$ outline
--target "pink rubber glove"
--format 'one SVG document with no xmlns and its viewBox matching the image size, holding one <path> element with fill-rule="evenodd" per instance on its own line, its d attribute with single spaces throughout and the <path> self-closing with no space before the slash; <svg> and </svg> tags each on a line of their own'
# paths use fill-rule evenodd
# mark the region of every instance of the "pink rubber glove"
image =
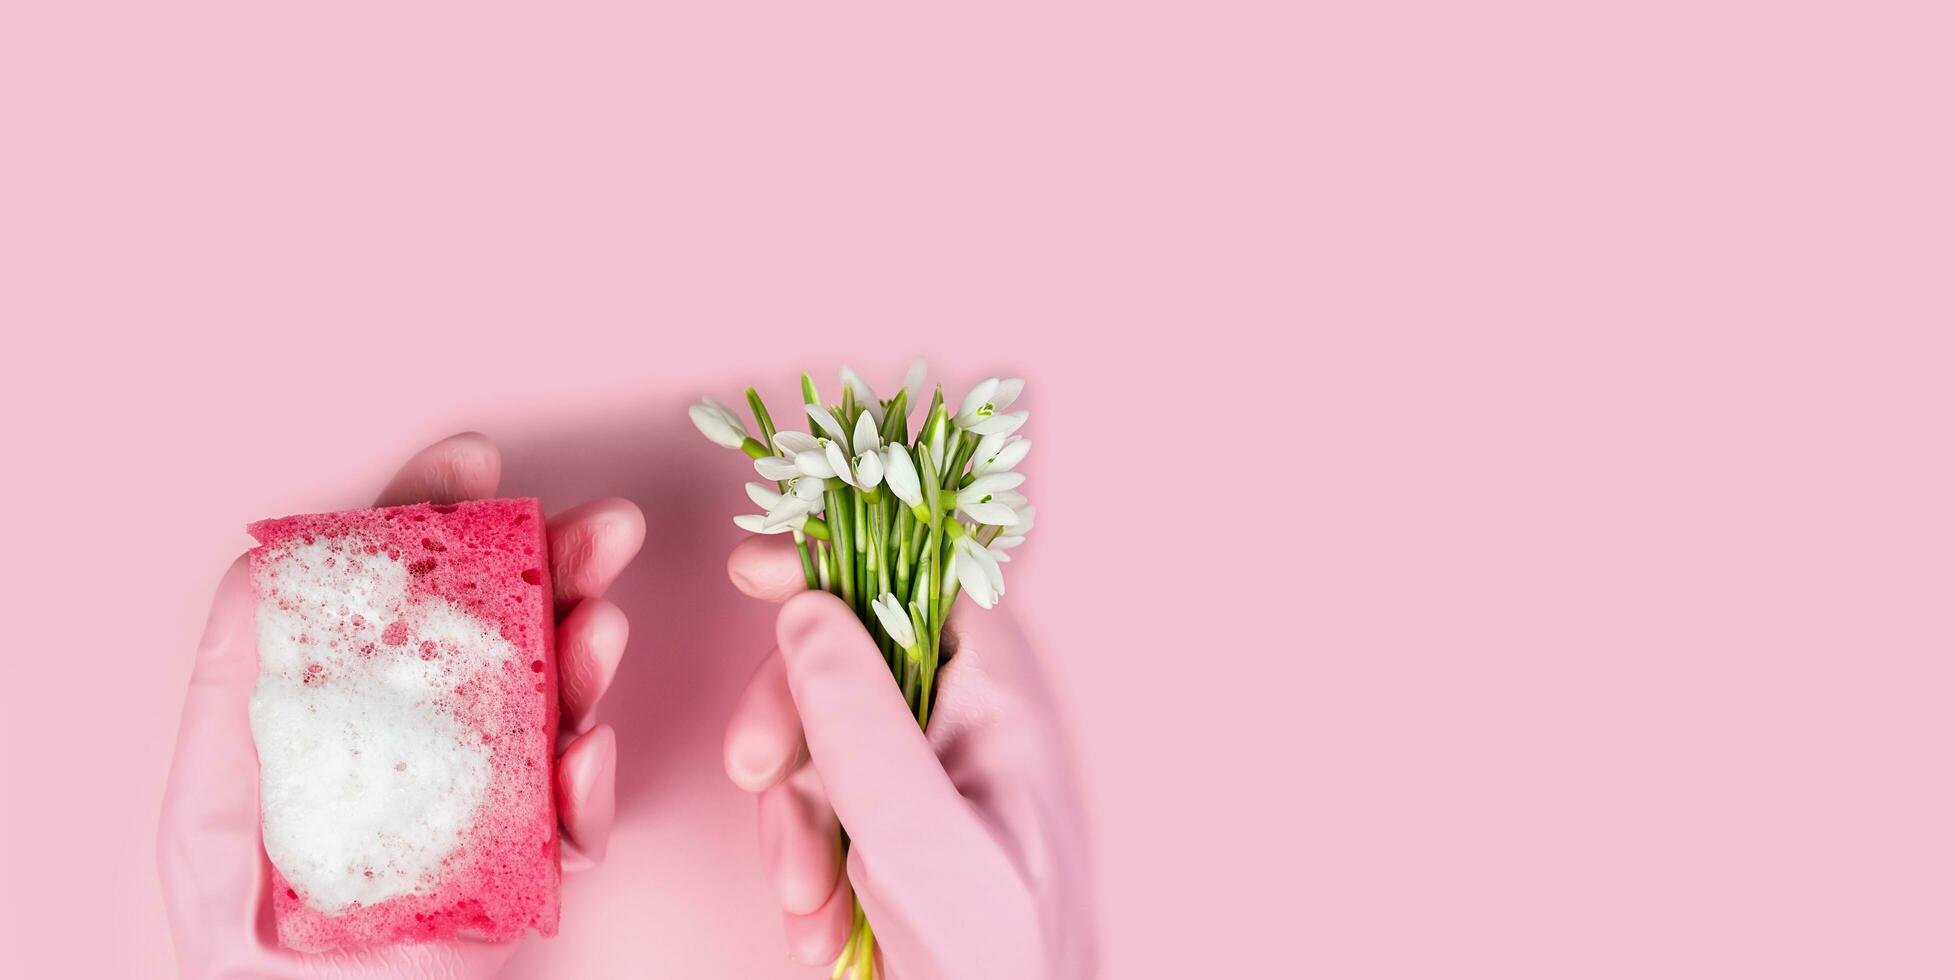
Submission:
<svg viewBox="0 0 1955 980">
<path fill-rule="evenodd" d="M 802 963 L 826 967 L 841 953 L 851 922 L 851 896 L 859 894 L 878 941 L 883 974 L 901 980 L 925 978 L 1082 978 L 1095 974 L 1095 939 L 1086 832 L 1070 756 L 1054 706 L 1029 650 L 1002 615 L 959 602 L 945 637 L 946 656 L 927 736 L 918 727 L 870 636 L 844 602 L 824 592 L 807 593 L 798 556 L 781 536 L 744 541 L 728 560 L 731 580 L 749 596 L 785 602 L 777 622 L 778 649 L 762 663 L 735 709 L 725 740 L 725 769 L 736 784 L 759 795 L 759 835 L 764 865 L 782 905 L 790 952 Z M 851 836 L 846 875 L 842 875 L 837 815 Z"/>
<path fill-rule="evenodd" d="M 159 831 L 159 866 L 181 973 L 185 977 L 477 978 L 493 976 L 514 950 L 515 943 L 450 942 L 403 946 L 354 953 L 300 954 L 277 947 L 268 890 L 270 866 L 260 840 L 256 755 L 246 707 L 257 673 L 253 596 L 246 559 L 235 561 L 216 592 L 186 698 Z M 604 855 L 614 814 L 616 739 L 611 727 L 594 723 L 594 709 L 616 670 L 628 636 L 624 614 L 600 596 L 635 555 L 644 537 L 644 516 L 628 500 L 594 500 L 560 515 L 548 524 L 557 610 L 562 704 L 557 793 L 566 871 L 591 866 Z M 466 433 L 438 442 L 409 460 L 378 499 L 379 506 L 425 501 L 444 503 L 494 495 L 500 474 L 500 453 L 484 436 Z"/>
</svg>

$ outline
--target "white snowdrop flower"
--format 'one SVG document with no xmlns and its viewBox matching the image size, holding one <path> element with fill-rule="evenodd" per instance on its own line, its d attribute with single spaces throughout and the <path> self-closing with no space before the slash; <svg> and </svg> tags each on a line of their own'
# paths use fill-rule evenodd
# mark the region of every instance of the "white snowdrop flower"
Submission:
<svg viewBox="0 0 1955 980">
<path fill-rule="evenodd" d="M 916 635 L 910 618 L 906 609 L 893 594 L 886 593 L 870 602 L 875 615 L 891 639 L 899 647 L 906 650 L 916 646 Z"/>
<path fill-rule="evenodd" d="M 794 461 L 798 473 L 820 479 L 832 479 L 839 475 L 829 458 L 828 450 L 836 448 L 837 444 L 827 439 L 820 439 L 816 450 L 800 453 L 795 456 Z"/>
<path fill-rule="evenodd" d="M 844 365 L 840 370 L 843 392 L 854 391 L 857 403 L 862 405 L 875 420 L 875 424 L 879 427 L 884 420 L 884 409 L 882 403 L 867 382 L 849 366 Z"/>
<path fill-rule="evenodd" d="M 763 478 L 776 481 L 792 479 L 801 474 L 793 458 L 778 456 L 766 456 L 754 459 L 753 464 L 756 471 Z"/>
<path fill-rule="evenodd" d="M 1010 472 L 1025 458 L 1031 447 L 1030 440 L 1020 436 L 1010 436 L 1002 434 L 984 435 L 977 444 L 972 459 L 972 474 L 980 476 L 990 473 Z"/>
<path fill-rule="evenodd" d="M 809 515 L 804 514 L 777 525 L 769 525 L 767 514 L 736 515 L 734 522 L 738 527 L 751 533 L 766 534 L 782 533 L 803 528 Z M 764 510 L 771 510 L 779 504 L 781 495 L 772 491 L 762 484 L 747 483 L 748 495 Z"/>
<path fill-rule="evenodd" d="M 883 452 L 884 478 L 894 495 L 905 504 L 912 506 L 920 505 L 924 499 L 920 479 L 907 449 L 899 444 L 890 444 Z"/>
<path fill-rule="evenodd" d="M 724 406 L 709 396 L 688 409 L 689 416 L 701 433 L 714 443 L 726 448 L 740 449 L 749 438 L 740 419 Z"/>
<path fill-rule="evenodd" d="M 995 555 L 976 540 L 975 536 L 966 534 L 954 542 L 951 576 L 981 608 L 990 609 L 1004 593 L 1004 583 L 1002 569 Z"/>
<path fill-rule="evenodd" d="M 859 455 L 871 452 L 879 452 L 883 444 L 878 427 L 866 413 L 859 416 L 854 435 L 850 442 L 850 446 L 853 452 Z"/>
<path fill-rule="evenodd" d="M 789 523 L 771 527 L 766 524 L 766 515 L 749 514 L 736 516 L 733 520 L 736 526 L 750 533 L 763 534 L 772 534 L 787 533 L 801 528 L 807 522 L 805 516 Z"/>
<path fill-rule="evenodd" d="M 1006 562 L 1010 560 L 1007 550 L 1023 543 L 1026 535 L 1033 527 L 1037 508 L 1028 505 L 1017 509 L 1018 522 L 1005 527 L 998 537 L 994 538 L 990 546 L 992 552 L 999 561 Z"/>
<path fill-rule="evenodd" d="M 770 510 L 779 503 L 784 495 L 773 488 L 761 483 L 753 482 L 747 482 L 744 486 L 745 491 L 754 504 L 764 511 Z"/>
<path fill-rule="evenodd" d="M 796 430 L 787 430 L 775 434 L 775 447 L 780 456 L 791 458 L 801 453 L 818 449 L 820 440 L 813 435 Z"/>
<path fill-rule="evenodd" d="M 777 433 L 774 438 L 776 455 L 757 458 L 754 462 L 755 470 L 765 478 L 778 481 L 791 479 L 803 473 L 796 465 L 796 458 L 803 452 L 821 453 L 821 440 L 807 433 L 791 430 Z"/>
<path fill-rule="evenodd" d="M 763 510 L 772 510 L 781 504 L 784 498 L 792 497 L 812 504 L 812 512 L 821 510 L 822 496 L 820 480 L 796 480 L 789 483 L 788 492 L 784 494 L 765 484 L 750 482 L 744 485 L 750 499 Z"/>
<path fill-rule="evenodd" d="M 824 479 L 837 478 L 846 468 L 846 434 L 840 434 L 834 438 L 818 437 L 798 432 L 783 448 L 794 449 L 794 462 L 799 472 L 806 475 Z M 840 427 L 831 414 L 823 410 L 816 420 L 825 430 L 840 433 Z M 814 415 L 814 407 L 810 405 L 810 414 Z"/>
<path fill-rule="evenodd" d="M 1009 526 L 1017 523 L 1019 518 L 1013 503 L 1023 506 L 1024 496 L 1016 494 L 1005 495 L 1026 480 L 1023 473 L 995 473 L 977 477 L 969 485 L 957 490 L 956 501 L 958 509 L 980 524 Z"/>
<path fill-rule="evenodd" d="M 992 495 L 994 502 L 1003 503 L 1012 510 L 1015 514 L 1028 506 L 1029 502 L 1025 495 L 1014 491 L 1007 490 L 997 492 Z"/>
<path fill-rule="evenodd" d="M 881 439 L 872 418 L 866 412 L 859 417 L 852 444 L 855 454 L 851 456 L 838 442 L 829 442 L 826 447 L 826 461 L 834 476 L 863 491 L 872 490 L 882 482 L 884 471 Z"/>
<path fill-rule="evenodd" d="M 927 372 L 927 363 L 925 359 L 919 357 L 912 364 L 906 373 L 902 388 L 908 393 L 907 404 L 913 407 L 918 406 Z"/>
<path fill-rule="evenodd" d="M 981 419 L 966 430 L 980 435 L 1001 434 L 1011 434 L 1023 426 L 1029 417 L 1028 411 L 1018 411 Z"/>
<path fill-rule="evenodd" d="M 744 519 L 736 518 L 736 525 L 757 533 L 777 533 L 782 530 L 799 529 L 804 526 L 808 517 L 820 508 L 820 491 L 816 488 L 811 495 L 807 487 L 798 482 L 790 494 L 782 494 L 764 484 L 751 482 L 746 484 L 746 490 L 751 500 L 767 514 L 761 515 L 743 515 Z"/>
<path fill-rule="evenodd" d="M 848 434 L 831 411 L 818 405 L 810 404 L 805 406 L 808 414 L 816 425 L 827 438 L 843 443 L 846 448 L 848 440 Z"/>
<path fill-rule="evenodd" d="M 967 395 L 954 419 L 959 428 L 982 435 L 1008 434 L 1022 426 L 1029 414 L 1025 412 L 1002 414 L 1023 390 L 1023 379 L 1002 379 L 992 378 L 980 383 Z"/>
</svg>

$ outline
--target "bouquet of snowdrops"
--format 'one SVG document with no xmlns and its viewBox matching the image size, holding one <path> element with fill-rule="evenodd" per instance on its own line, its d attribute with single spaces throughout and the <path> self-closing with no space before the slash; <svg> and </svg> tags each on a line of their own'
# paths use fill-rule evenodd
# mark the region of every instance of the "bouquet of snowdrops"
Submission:
<svg viewBox="0 0 1955 980">
<path fill-rule="evenodd" d="M 928 725 L 946 616 L 960 589 L 988 610 L 1005 592 L 1001 566 L 1032 525 L 1035 511 L 1017 490 L 1025 475 L 1014 471 L 1030 450 L 1029 440 L 1014 434 L 1026 421 L 1026 411 L 1006 412 L 1024 387 L 1021 379 L 989 379 L 976 386 L 953 412 L 937 387 L 913 434 L 910 423 L 924 379 L 924 363 L 918 360 L 894 398 L 880 399 L 860 376 L 844 366 L 839 404 L 824 404 L 808 374 L 800 379 L 808 431 L 778 429 L 755 388 L 745 392 L 759 437 L 751 434 L 737 415 L 709 397 L 689 410 L 693 422 L 712 442 L 746 452 L 764 482 L 749 482 L 746 492 L 764 513 L 735 517 L 736 525 L 753 533 L 791 533 L 809 586 L 834 593 L 850 604 L 873 636 L 920 726 Z M 874 977 L 874 935 L 858 903 L 853 931 L 832 975 Z"/>
</svg>

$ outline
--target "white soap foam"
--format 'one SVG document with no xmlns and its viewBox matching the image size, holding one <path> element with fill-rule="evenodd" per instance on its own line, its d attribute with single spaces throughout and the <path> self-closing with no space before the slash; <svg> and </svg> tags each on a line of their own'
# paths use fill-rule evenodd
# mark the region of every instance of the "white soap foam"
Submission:
<svg viewBox="0 0 1955 980">
<path fill-rule="evenodd" d="M 259 674 L 249 710 L 260 763 L 260 797 L 266 850 L 273 863 L 310 906 L 330 914 L 433 888 L 443 862 L 463 844 L 491 780 L 490 746 L 451 709 L 457 686 L 517 655 L 495 626 L 437 597 L 409 602 L 409 574 L 400 562 L 365 553 L 364 541 L 323 538 L 266 554 L 257 573 Z M 406 625 L 407 642 L 389 645 L 382 636 L 397 621 Z"/>
</svg>

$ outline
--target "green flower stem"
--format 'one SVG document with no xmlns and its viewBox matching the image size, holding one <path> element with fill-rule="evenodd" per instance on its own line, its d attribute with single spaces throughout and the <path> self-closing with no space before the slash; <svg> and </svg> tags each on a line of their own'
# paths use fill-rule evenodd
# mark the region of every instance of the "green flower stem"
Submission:
<svg viewBox="0 0 1955 980">
<path fill-rule="evenodd" d="M 962 441 L 948 470 L 946 488 L 956 488 L 959 484 L 959 476 L 969 462 L 976 449 L 976 438 L 970 438 Z"/>
<path fill-rule="evenodd" d="M 763 400 L 755 388 L 749 386 L 744 392 L 751 411 L 762 435 L 761 442 L 771 450 L 775 443 L 776 429 Z M 819 576 L 803 531 L 794 531 L 793 536 L 808 588 L 814 589 L 819 587 Z M 776 481 L 778 491 L 783 494 L 789 493 L 789 481 Z M 751 458 L 754 453 L 743 444 Z"/>
<path fill-rule="evenodd" d="M 855 584 L 853 534 L 850 525 L 850 505 L 844 501 L 845 492 L 837 490 L 825 490 L 825 510 L 832 520 L 831 527 L 834 533 L 833 550 L 836 559 L 834 581 L 842 598 L 851 605 L 855 606 Z"/>
<path fill-rule="evenodd" d="M 944 407 L 943 392 L 941 386 L 937 386 L 934 390 L 932 399 L 923 416 L 924 421 L 921 432 L 927 435 L 932 431 L 932 425 L 936 420 L 939 413 Z"/>
<path fill-rule="evenodd" d="M 914 567 L 914 550 L 911 543 L 911 526 L 913 519 L 908 507 L 900 507 L 894 531 L 897 541 L 897 549 L 895 576 L 895 594 L 907 601 Z"/>
<path fill-rule="evenodd" d="M 751 411 L 763 435 L 762 442 L 771 447 L 774 443 L 776 431 L 769 413 L 756 389 L 748 386 L 745 393 Z"/>
<path fill-rule="evenodd" d="M 913 715 L 917 713 L 923 657 L 920 647 L 914 646 L 903 651 L 903 668 L 901 680 L 904 695 Z"/>
<path fill-rule="evenodd" d="M 907 442 L 908 391 L 900 389 L 895 397 L 885 402 L 885 413 L 880 435 L 885 443 L 902 444 Z"/>
<path fill-rule="evenodd" d="M 862 495 L 855 492 L 849 492 L 853 508 L 852 522 L 853 534 L 857 555 L 857 573 L 859 577 L 857 593 L 860 602 L 857 609 L 858 615 L 869 614 L 867 603 L 872 597 L 873 582 L 871 566 L 874 559 L 869 549 L 866 507 Z"/>
<path fill-rule="evenodd" d="M 807 537 L 804 533 L 804 529 L 791 532 L 797 548 L 806 584 L 809 589 L 815 589 L 819 587 L 819 579 L 807 542 Z"/>
<path fill-rule="evenodd" d="M 927 731 L 934 691 L 934 681 L 940 655 L 939 649 L 940 637 L 932 641 L 932 653 L 922 660 L 922 675 L 914 704 L 919 727 Z"/>
<path fill-rule="evenodd" d="M 958 471 L 953 465 L 960 453 L 965 433 L 960 429 L 952 425 L 946 427 L 947 433 L 944 454 L 945 469 L 938 474 L 939 485 L 946 488 L 952 488 L 956 485 L 954 475 Z"/>
<path fill-rule="evenodd" d="M 875 595 L 880 596 L 891 592 L 890 558 L 887 546 L 887 532 L 885 522 L 885 509 L 879 502 L 870 515 L 870 526 L 872 531 L 871 552 L 875 568 L 877 589 Z"/>
<path fill-rule="evenodd" d="M 920 561 L 923 555 L 930 524 L 925 517 L 919 517 L 913 524 L 910 550 Z"/>
<path fill-rule="evenodd" d="M 930 585 L 932 570 L 927 562 L 919 562 L 915 575 L 915 579 L 909 594 L 905 597 L 907 601 L 916 603 L 928 607 L 930 600 L 931 589 Z"/>
</svg>

